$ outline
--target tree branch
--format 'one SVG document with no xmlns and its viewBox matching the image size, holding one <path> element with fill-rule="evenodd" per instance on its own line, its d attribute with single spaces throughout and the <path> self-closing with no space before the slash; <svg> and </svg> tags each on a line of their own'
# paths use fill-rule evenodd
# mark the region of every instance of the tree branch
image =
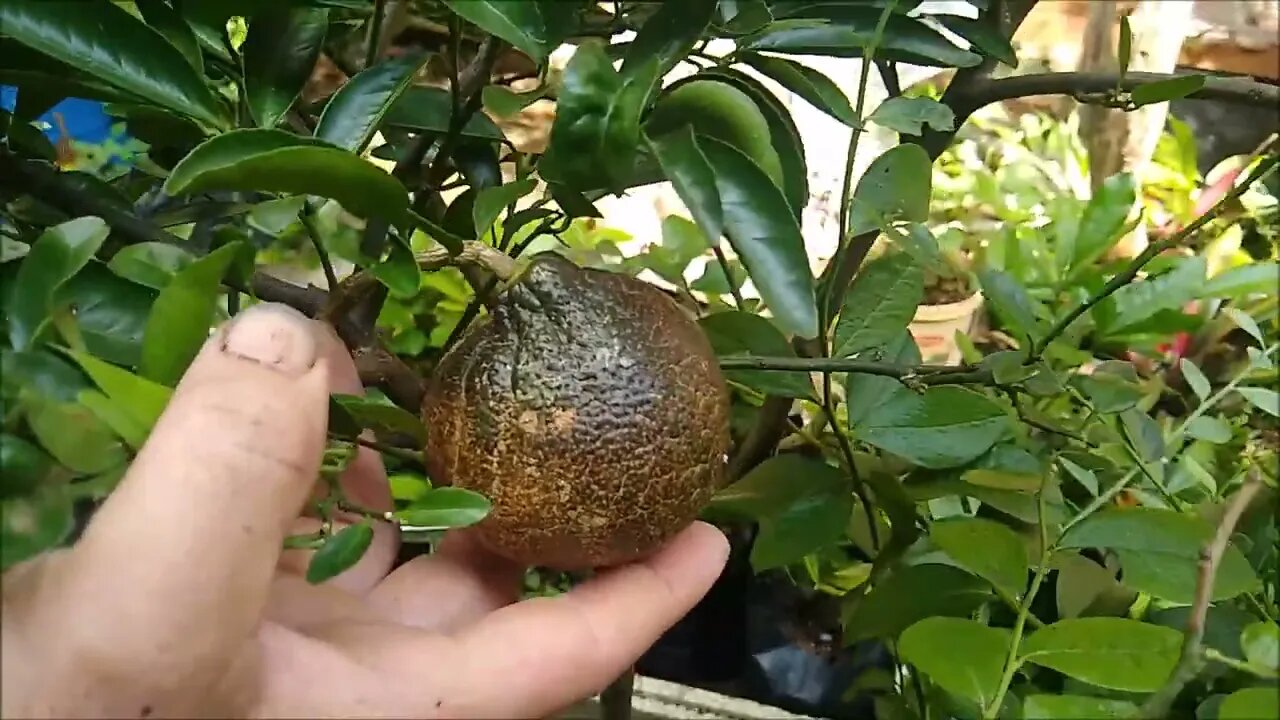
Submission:
<svg viewBox="0 0 1280 720">
<path fill-rule="evenodd" d="M 1184 639 L 1179 661 L 1166 683 L 1145 702 L 1141 710 L 1144 718 L 1166 718 L 1170 708 L 1184 687 L 1198 675 L 1204 664 L 1202 645 L 1208 609 L 1212 598 L 1212 591 L 1216 573 L 1236 525 L 1252 499 L 1262 487 L 1261 475 L 1254 467 L 1247 481 L 1234 496 L 1226 508 L 1212 540 L 1202 548 L 1199 560 L 1197 582 L 1194 600 L 1184 633 Z"/>
<path fill-rule="evenodd" d="M 910 366 L 842 358 L 738 355 L 722 357 L 718 362 L 723 370 L 771 370 L 832 373 L 839 372 L 876 375 L 895 378 L 909 384 L 973 384 L 998 385 L 991 371 L 967 366 L 930 365 Z"/>
</svg>

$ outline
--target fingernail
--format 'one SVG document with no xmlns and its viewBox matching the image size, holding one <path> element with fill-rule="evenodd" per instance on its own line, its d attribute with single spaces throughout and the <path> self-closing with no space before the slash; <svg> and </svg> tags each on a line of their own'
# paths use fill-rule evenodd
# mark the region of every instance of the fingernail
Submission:
<svg viewBox="0 0 1280 720">
<path fill-rule="evenodd" d="M 274 303 L 262 303 L 246 309 L 233 319 L 225 335 L 222 347 L 224 352 L 265 365 L 286 374 L 299 375 L 313 366 L 317 358 L 317 344 L 312 323 L 306 316 L 290 307 Z"/>
</svg>

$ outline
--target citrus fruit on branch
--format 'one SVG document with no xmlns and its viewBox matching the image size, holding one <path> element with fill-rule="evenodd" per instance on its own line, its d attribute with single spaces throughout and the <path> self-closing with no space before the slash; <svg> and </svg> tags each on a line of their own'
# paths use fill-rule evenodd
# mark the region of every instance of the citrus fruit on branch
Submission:
<svg viewBox="0 0 1280 720">
<path fill-rule="evenodd" d="M 712 348 L 695 321 L 661 290 L 632 277 L 581 267 L 558 255 L 547 253 L 536 256 L 506 287 L 486 317 L 474 324 L 441 360 L 427 384 L 422 413 L 427 430 L 426 462 L 433 481 L 482 492 L 494 503 L 491 512 L 475 529 L 481 540 L 496 552 L 524 564 L 563 570 L 582 570 L 629 562 L 652 551 L 693 520 L 721 483 L 729 440 L 729 397 Z"/>
</svg>

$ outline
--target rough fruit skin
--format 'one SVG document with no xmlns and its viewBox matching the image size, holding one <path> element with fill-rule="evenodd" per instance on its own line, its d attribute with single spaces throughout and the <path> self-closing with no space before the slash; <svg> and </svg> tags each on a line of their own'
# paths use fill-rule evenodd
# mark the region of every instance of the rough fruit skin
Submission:
<svg viewBox="0 0 1280 720">
<path fill-rule="evenodd" d="M 429 382 L 423 404 L 427 463 L 433 481 L 482 492 L 494 502 L 493 510 L 476 528 L 481 539 L 497 553 L 526 564 L 571 571 L 613 565 L 645 555 L 692 521 L 721 483 L 729 438 L 729 397 L 713 351 L 699 327 L 664 293 L 638 279 L 580 267 L 554 253 L 537 256 L 484 320 L 476 323 L 441 361 Z"/>
</svg>

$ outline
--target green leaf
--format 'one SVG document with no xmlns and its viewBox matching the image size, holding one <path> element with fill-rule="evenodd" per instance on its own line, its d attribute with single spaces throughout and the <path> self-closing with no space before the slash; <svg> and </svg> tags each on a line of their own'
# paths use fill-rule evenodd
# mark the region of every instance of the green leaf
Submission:
<svg viewBox="0 0 1280 720">
<path fill-rule="evenodd" d="M 941 14 L 932 16 L 946 28 L 968 41 L 982 54 L 995 59 L 1011 68 L 1016 69 L 1018 65 L 1017 55 L 1010 41 L 999 29 L 994 14 L 990 14 L 975 20 L 947 14 Z"/>
<path fill-rule="evenodd" d="M 943 689 L 986 707 L 993 702 L 999 689 L 1010 642 L 1010 631 L 1000 628 L 993 628 L 965 618 L 931 617 L 920 621 L 903 632 L 898 648 L 901 659 L 915 666 Z"/>
<path fill-rule="evenodd" d="M 527 55 L 539 65 L 543 62 L 552 48 L 547 38 L 548 29 L 538 2 L 510 2 L 506 0 L 442 0 L 453 12 L 488 33 L 503 39 Z"/>
<path fill-rule="evenodd" d="M 873 7 L 854 5 L 838 8 L 839 16 L 824 24 L 788 21 L 771 23 L 758 33 L 742 40 L 739 48 L 761 51 L 851 58 L 863 56 L 868 45 L 873 41 L 881 10 Z M 915 19 L 896 14 L 889 18 L 876 51 L 876 58 L 899 60 L 918 65 L 941 67 L 971 67 L 981 63 L 981 56 L 955 46 L 942 35 Z"/>
<path fill-rule="evenodd" d="M 6 308 L 9 341 L 16 350 L 23 350 L 31 347 L 48 321 L 52 311 L 57 290 L 85 266 L 99 249 L 109 233 L 106 223 L 98 217 L 82 217 L 48 228 L 35 241 L 19 267 L 10 290 L 12 299 Z"/>
<path fill-rule="evenodd" d="M 782 193 L 750 159 L 732 146 L 712 138 L 700 138 L 698 143 L 713 168 L 724 217 L 725 233 L 735 252 L 749 272 L 756 287 L 780 329 L 803 338 L 814 338 L 819 332 L 814 284 L 799 226 L 790 212 Z"/>
<path fill-rule="evenodd" d="M 101 262 L 92 261 L 60 289 L 55 305 L 75 308 L 75 319 L 87 350 L 99 358 L 118 364 L 132 367 L 139 363 L 147 318 L 158 293 L 151 289 L 124 279 L 113 273 Z"/>
<path fill-rule="evenodd" d="M 954 113 L 949 106 L 929 98 L 896 96 L 887 99 L 879 105 L 868 119 L 874 123 L 902 134 L 920 135 L 926 125 L 939 132 L 948 132 L 955 129 L 955 118 Z"/>
<path fill-rule="evenodd" d="M 803 498 L 761 519 L 759 532 L 753 544 L 750 559 L 753 570 L 759 572 L 791 564 L 838 541 L 843 535 L 853 509 L 853 496 L 847 486 L 843 492 L 825 496 Z"/>
<path fill-rule="evenodd" d="M 327 539 L 324 543 L 313 555 L 306 571 L 306 580 L 312 584 L 322 583 L 355 566 L 368 549 L 374 537 L 374 531 L 369 521 L 365 520 L 354 525 L 348 526 Z"/>
<path fill-rule="evenodd" d="M 887 253 L 864 265 L 857 274 L 844 300 L 844 304 L 836 323 L 833 346 L 835 357 L 849 357 L 870 349 L 886 347 L 906 329 L 923 297 L 924 274 L 921 268 L 907 253 Z"/>
<path fill-rule="evenodd" d="M 1028 568 L 1027 552 L 1023 540 L 1012 530 L 998 522 L 981 518 L 962 518 L 936 522 L 930 529 L 930 536 L 936 546 L 967 570 L 986 579 L 1013 598 L 1020 597 L 1026 585 Z"/>
<path fill-rule="evenodd" d="M 1164 310 L 1180 310 L 1187 303 L 1194 299 L 1203 285 L 1207 261 L 1203 255 L 1185 258 L 1173 269 L 1158 276 L 1130 283 L 1122 287 L 1100 304 L 1106 306 L 1093 313 L 1105 333 L 1113 334 L 1135 326 Z"/>
<path fill-rule="evenodd" d="M 411 502 L 422 497 L 430 490 L 432 486 L 428 479 L 420 475 L 402 472 L 391 474 L 388 478 L 388 483 L 393 499 L 404 502 Z"/>
<path fill-rule="evenodd" d="M 1037 694 L 1027 696 L 1023 703 L 1023 719 L 1028 720 L 1126 720 L 1139 717 L 1139 710 L 1137 706 L 1127 701 L 1077 695 L 1051 695 Z"/>
<path fill-rule="evenodd" d="M 187 249 L 161 242 L 145 242 L 124 247 L 111 257 L 108 266 L 118 276 L 153 289 L 161 290 L 172 280 L 173 276 L 191 263 L 194 257 Z"/>
<path fill-rule="evenodd" d="M 1151 104 L 1181 99 L 1196 93 L 1204 87 L 1207 77 L 1203 75 L 1184 75 L 1178 77 L 1141 84 L 1134 87 L 1129 94 L 1134 106 L 1139 107 Z"/>
<path fill-rule="evenodd" d="M 836 84 L 821 72 L 795 61 L 748 52 L 738 56 L 739 60 L 775 81 L 816 108 L 851 127 L 859 127 L 861 123 L 845 95 Z"/>
<path fill-rule="evenodd" d="M 149 429 L 144 427 L 118 404 L 114 403 L 104 394 L 95 390 L 83 390 L 78 397 L 78 402 L 91 411 L 131 448 L 138 449 L 144 444 Z"/>
<path fill-rule="evenodd" d="M 500 214 L 510 205 L 531 192 L 537 187 L 537 181 L 533 178 L 528 178 L 503 185 L 485 189 L 478 193 L 472 211 L 473 220 L 477 238 L 482 238 L 490 230 Z"/>
<path fill-rule="evenodd" d="M 491 509 L 491 502 L 483 495 L 461 488 L 442 487 L 430 489 L 407 508 L 397 512 L 396 516 L 402 524 L 412 526 L 416 529 L 443 529 L 465 527 L 479 522 L 487 516 Z"/>
<path fill-rule="evenodd" d="M 354 420 L 360 427 L 374 430 L 376 434 L 401 433 L 408 435 L 420 444 L 425 442 L 425 432 L 421 420 L 411 413 L 376 395 L 360 396 L 335 393 L 331 396 Z"/>
<path fill-rule="evenodd" d="M 33 495 L 0 500 L 0 569 L 7 570 L 17 564 L 61 544 L 71 533 L 74 527 L 73 508 L 70 497 L 63 486 L 50 486 Z"/>
<path fill-rule="evenodd" d="M 410 298 L 415 296 L 421 288 L 421 273 L 411 249 L 401 243 L 394 243 L 386 259 L 370 266 L 369 271 L 384 285 L 389 289 L 392 295 L 398 298 Z"/>
<path fill-rule="evenodd" d="M 1061 620 L 1036 631 L 1022 643 L 1022 657 L 1024 661 L 1051 668 L 1071 677 L 1099 687 L 1135 692 L 1154 692 L 1166 681 L 1177 663 L 1183 636 L 1175 630 L 1125 618 L 1092 617 Z"/>
<path fill-rule="evenodd" d="M 1125 222 L 1135 201 L 1135 180 L 1131 173 L 1120 173 L 1105 179 L 1090 199 L 1083 212 L 1076 236 L 1074 248 L 1067 249 L 1059 248 L 1062 257 L 1070 259 L 1070 267 L 1078 271 L 1088 267 L 1119 240 L 1125 227 Z"/>
<path fill-rule="evenodd" d="M 666 176 L 709 242 L 718 244 L 724 230 L 724 216 L 714 170 L 697 142 L 692 127 L 686 126 L 649 141 L 652 150 Z"/>
<path fill-rule="evenodd" d="M 449 129 L 452 100 L 449 91 L 442 88 L 411 86 L 405 90 L 391 106 L 384 118 L 384 124 L 410 130 L 446 133 Z M 491 119 L 483 113 L 474 113 L 460 133 L 468 137 L 486 140 L 504 140 L 504 134 Z"/>
<path fill-rule="evenodd" d="M 851 607 L 844 622 L 846 644 L 850 644 L 866 638 L 893 638 L 919 620 L 936 616 L 966 618 L 976 609 L 993 598 L 988 583 L 956 567 L 939 564 L 919 564 L 899 567 L 890 575 L 872 588 L 867 595 Z"/>
<path fill-rule="evenodd" d="M 888 150 L 875 159 L 859 178 L 850 209 L 848 232 L 851 237 L 881 228 L 881 223 L 896 220 L 922 222 L 927 221 L 931 194 L 932 164 L 924 148 L 914 144 L 900 144 Z"/>
<path fill-rule="evenodd" d="M 86 354 L 72 352 L 71 355 L 109 399 L 148 432 L 161 416 L 173 394 L 169 388 L 138 376 L 126 370 Z"/>
<path fill-rule="evenodd" d="M 1120 28 L 1117 57 L 1120 77 L 1124 78 L 1127 73 L 1132 57 L 1132 32 L 1128 16 L 1126 15 L 1121 15 L 1120 20 Z"/>
<path fill-rule="evenodd" d="M 798 220 L 809 201 L 808 174 L 804 148 L 797 128 L 788 108 L 758 80 L 742 72 L 729 68 L 717 67 L 701 71 L 694 77 L 714 80 L 731 85 L 744 93 L 753 101 L 765 120 L 769 130 L 771 143 L 781 167 L 781 187 L 794 216 Z"/>
<path fill-rule="evenodd" d="M 1205 283 L 1198 293 L 1198 298 L 1216 298 L 1239 299 L 1253 295 L 1264 295 L 1273 291 L 1280 282 L 1280 265 L 1273 261 L 1264 261 L 1237 266 L 1217 273 Z"/>
<path fill-rule="evenodd" d="M 1232 436 L 1232 427 L 1219 417 L 1201 416 L 1192 420 L 1186 427 L 1186 433 L 1194 438 L 1217 444 L 1229 442 Z"/>
<path fill-rule="evenodd" d="M 502 85 L 490 85 L 483 88 L 482 93 L 482 104 L 485 109 L 500 117 L 506 118 L 514 116 L 531 104 L 544 96 L 545 90 L 540 88 L 524 93 L 515 93 Z"/>
<path fill-rule="evenodd" d="M 30 494 L 46 482 L 54 468 L 53 459 L 38 447 L 15 435 L 5 433 L 0 435 L 0 478 L 0 501 L 17 496 Z"/>
<path fill-rule="evenodd" d="M 1107 361 L 1098 365 L 1092 374 L 1074 376 L 1071 381 L 1089 398 L 1098 413 L 1117 413 L 1131 408 L 1143 397 L 1144 393 L 1137 383 L 1137 376 L 1132 364 L 1118 361 Z"/>
<path fill-rule="evenodd" d="M 79 3 L 72 12 L 64 5 L 43 0 L 6 0 L 0 7 L 0 24 L 6 35 L 23 44 L 114 86 L 137 98 L 146 100 L 197 120 L 209 127 L 221 129 L 228 126 L 226 110 L 193 67 L 165 37 L 113 2 Z"/>
<path fill-rule="evenodd" d="M 30 396 L 25 399 L 28 423 L 39 444 L 60 463 L 76 473 L 89 474 L 104 472 L 125 462 L 128 457 L 121 442 L 108 427 L 92 411 L 80 404 L 61 402 Z"/>
<path fill-rule="evenodd" d="M 962 465 L 982 455 L 1009 431 L 1009 418 L 1001 407 L 980 393 L 955 386 L 930 387 L 922 394 L 909 393 L 895 395 L 873 410 L 862 424 L 856 428 L 856 437 L 923 467 L 944 468 Z"/>
<path fill-rule="evenodd" d="M 894 378 L 867 374 L 848 374 L 846 382 L 848 421 L 851 428 L 856 428 L 864 422 L 882 405 L 887 403 L 890 398 L 899 395 L 911 394 L 911 390 Z M 887 344 L 883 353 L 879 353 L 879 360 L 899 365 L 918 365 L 921 361 L 920 352 L 911 334 L 904 330 Z"/>
<path fill-rule="evenodd" d="M 685 0 L 677 3 L 663 3 L 654 14 L 647 19 L 627 48 L 622 67 L 623 74 L 628 74 L 651 60 L 657 59 L 659 77 L 663 76 L 688 54 L 706 30 L 716 12 L 717 0 Z"/>
<path fill-rule="evenodd" d="M 984 296 L 1004 323 L 1018 334 L 1019 338 L 1026 338 L 1032 341 L 1041 336 L 1041 323 L 1037 308 L 1039 304 L 1031 298 L 1026 289 L 1014 276 L 996 269 L 983 267 L 977 274 Z"/>
<path fill-rule="evenodd" d="M 1251 687 L 1235 691 L 1226 697 L 1218 708 L 1217 720 L 1258 720 L 1280 716 L 1280 699 L 1274 687 Z"/>
<path fill-rule="evenodd" d="M 175 385 L 206 341 L 215 315 L 222 280 L 235 257 L 243 249 L 239 243 L 231 243 L 194 262 L 175 276 L 171 283 L 162 290 L 149 314 L 143 341 L 140 371 L 143 377 L 171 387 Z"/>
<path fill-rule="evenodd" d="M 1192 602 L 1196 583 L 1197 562 L 1202 547 L 1212 539 L 1214 528 L 1201 517 L 1157 508 L 1138 507 L 1126 509 L 1108 509 L 1096 513 L 1069 530 L 1059 541 L 1060 547 L 1090 547 L 1111 549 L 1117 553 L 1124 571 L 1123 582 L 1129 587 L 1175 602 Z M 1232 597 L 1256 587 L 1258 579 L 1237 546 L 1229 544 L 1221 560 L 1212 593 L 1215 600 Z"/>
<path fill-rule="evenodd" d="M 606 186 L 617 193 L 626 187 L 633 173 L 637 147 L 640 137 L 640 117 L 658 80 L 656 58 L 624 77 L 615 71 L 607 54 L 599 43 L 589 42 L 579 47 L 566 67 L 557 99 L 557 107 L 547 150 L 538 164 L 539 173 L 549 181 L 558 182 L 580 190 L 592 189 L 600 185 L 602 175 Z"/>
<path fill-rule="evenodd" d="M 358 154 L 365 149 L 387 113 L 409 85 L 418 71 L 431 56 L 424 53 L 405 55 L 388 60 L 358 73 L 339 89 L 328 102 L 314 131 L 314 137 Z"/>
<path fill-rule="evenodd" d="M 777 328 L 764 317 L 741 311 L 732 310 L 711 314 L 699 319 L 699 323 L 718 357 L 747 355 L 795 357 L 794 350 Z M 802 398 L 814 397 L 813 384 L 806 373 L 772 370 L 725 370 L 725 379 L 743 385 L 763 394 Z"/>
<path fill-rule="evenodd" d="M 1247 661 L 1262 668 L 1269 668 L 1273 670 L 1280 668 L 1280 626 L 1273 622 L 1259 621 L 1246 626 L 1241 635 L 1241 645 Z"/>
<path fill-rule="evenodd" d="M 1236 391 L 1255 407 L 1273 416 L 1280 417 L 1280 393 L 1271 389 L 1260 387 L 1237 387 Z"/>
<path fill-rule="evenodd" d="M 1060 619 L 1088 615 L 1117 615 L 1123 613 L 1132 603 L 1135 593 L 1121 585 L 1116 579 L 1114 572 L 1083 556 L 1076 554 L 1068 554 L 1055 557 L 1053 563 L 1057 570 L 1056 593 L 1056 605 Z M 1118 604 L 1114 612 L 1106 612 L 1113 601 Z"/>
<path fill-rule="evenodd" d="M 320 141 L 276 130 L 249 129 L 234 131 L 217 136 L 197 147 L 176 165 L 163 186 L 169 195 L 193 194 L 216 190 L 261 191 L 316 195 L 336 200 L 352 213 L 365 217 L 377 217 L 397 223 L 404 215 L 408 202 L 405 188 L 391 175 L 359 157 Z"/>
<path fill-rule="evenodd" d="M 1163 457 L 1166 449 L 1160 426 L 1149 415 L 1135 406 L 1120 414 L 1121 428 L 1127 442 L 1145 462 L 1157 462 Z"/>
<path fill-rule="evenodd" d="M 51 400 L 73 402 L 81 390 L 92 387 L 88 378 L 71 363 L 51 350 L 13 351 L 3 350 L 0 354 L 0 385 L 3 389 L 3 398 L 18 397 L 24 391 Z"/>
<path fill-rule="evenodd" d="M 646 137 L 659 138 L 687 126 L 699 137 L 713 138 L 736 148 L 758 166 L 775 185 L 782 187 L 783 179 L 781 158 L 773 137 L 773 132 L 757 97 L 734 84 L 696 75 L 664 90 L 644 122 Z"/>
<path fill-rule="evenodd" d="M 1191 360 L 1183 357 L 1180 361 L 1180 368 L 1184 378 L 1195 394 L 1202 402 L 1208 398 L 1212 390 L 1210 382 L 1197 365 Z"/>
<path fill-rule="evenodd" d="M 203 58 L 196 35 L 181 14 L 162 0 L 138 0 L 134 3 L 148 25 L 164 36 L 182 55 L 198 74 L 202 74 L 204 70 Z"/>
</svg>

